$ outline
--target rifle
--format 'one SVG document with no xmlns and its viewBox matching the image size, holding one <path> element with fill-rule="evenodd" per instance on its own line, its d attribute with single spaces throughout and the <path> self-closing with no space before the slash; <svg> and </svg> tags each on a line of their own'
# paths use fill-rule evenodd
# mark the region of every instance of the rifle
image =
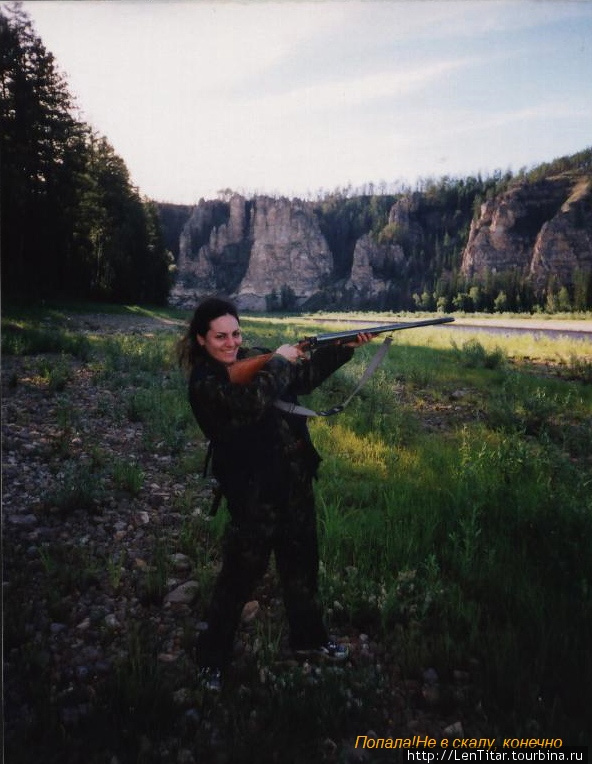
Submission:
<svg viewBox="0 0 592 764">
<path fill-rule="evenodd" d="M 375 335 L 407 329 L 453 322 L 454 317 L 443 317 L 412 322 L 401 322 L 358 329 L 346 330 L 338 332 L 328 333 L 305 337 L 296 343 L 303 349 L 311 350 L 328 344 L 340 344 L 345 341 L 354 339 L 361 333 Z M 267 353 L 237 361 L 227 368 L 231 382 L 238 384 L 248 384 L 272 357 L 275 353 Z"/>
</svg>

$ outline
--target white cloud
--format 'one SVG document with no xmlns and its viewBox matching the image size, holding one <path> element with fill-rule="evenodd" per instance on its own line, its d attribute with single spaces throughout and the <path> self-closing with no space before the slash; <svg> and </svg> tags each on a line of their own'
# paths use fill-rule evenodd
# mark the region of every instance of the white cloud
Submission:
<svg viewBox="0 0 592 764">
<path fill-rule="evenodd" d="M 307 112 L 318 111 L 328 111 L 346 106 L 361 106 L 372 101 L 395 98 L 399 98 L 424 86 L 456 70 L 468 65 L 468 60 L 459 59 L 425 64 L 405 70 L 377 72 L 337 81 L 315 83 L 298 88 L 279 96 L 262 94 L 257 100 L 257 106 L 265 112 L 272 110 L 281 113 L 285 110 L 289 112 L 299 111 L 304 105 Z"/>
</svg>

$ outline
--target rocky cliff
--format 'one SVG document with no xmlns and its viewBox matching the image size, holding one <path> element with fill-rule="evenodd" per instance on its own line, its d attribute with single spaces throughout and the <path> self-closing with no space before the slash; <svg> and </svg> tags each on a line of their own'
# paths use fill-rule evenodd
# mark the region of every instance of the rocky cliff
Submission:
<svg viewBox="0 0 592 764">
<path fill-rule="evenodd" d="M 403 273 L 405 269 L 405 257 L 403 249 L 399 244 L 379 244 L 368 234 L 358 239 L 355 248 L 351 272 L 342 289 L 342 303 L 345 299 L 351 306 L 356 307 L 380 308 L 387 307 L 386 302 L 399 273 Z"/>
<path fill-rule="evenodd" d="M 181 229 L 176 281 L 171 293 L 171 304 L 188 308 L 206 294 L 221 293 L 231 296 L 240 309 L 260 311 L 279 309 L 320 308 L 332 304 L 344 307 L 386 307 L 398 277 L 406 272 L 406 259 L 402 245 L 392 242 L 378 242 L 368 232 L 356 240 L 351 267 L 345 278 L 336 278 L 333 255 L 321 230 L 313 205 L 304 201 L 261 197 L 248 200 L 236 194 L 227 202 L 200 200 Z M 416 203 L 405 197 L 393 206 L 388 220 L 399 229 L 419 235 L 417 222 L 409 220 L 409 211 Z"/>
<path fill-rule="evenodd" d="M 177 265 L 178 276 L 170 300 L 177 305 L 189 306 L 206 293 L 223 293 L 233 297 L 241 310 L 265 310 L 275 308 L 296 309 L 328 285 L 333 269 L 332 256 L 310 206 L 297 200 L 257 197 L 251 201 L 235 194 L 227 204 L 200 201 L 182 230 L 179 258 Z"/>
<path fill-rule="evenodd" d="M 498 278 L 509 274 L 522 289 L 530 289 L 536 301 L 551 287 L 567 286 L 573 293 L 576 279 L 592 288 L 592 181 L 589 172 L 563 172 L 534 180 L 526 178 L 505 183 L 482 204 L 478 217 L 472 220 L 474 204 L 485 187 L 465 182 L 448 183 L 419 192 L 402 194 L 385 204 L 369 197 L 331 201 L 331 208 L 295 199 L 233 196 L 224 201 L 201 201 L 194 208 L 176 216 L 181 226 L 176 281 L 171 294 L 171 304 L 190 308 L 205 294 L 222 293 L 233 298 L 241 310 L 354 309 L 414 309 L 418 295 L 427 295 L 433 309 L 444 288 L 452 301 L 457 291 L 479 284 L 493 284 L 492 290 L 505 288 Z"/>
<path fill-rule="evenodd" d="M 534 244 L 529 274 L 537 288 L 542 288 L 550 276 L 554 275 L 560 284 L 574 284 L 574 279 L 578 274 L 592 272 L 592 179 L 581 179 L 572 185 L 570 194 L 557 213 L 548 221 L 543 224 Z"/>
<path fill-rule="evenodd" d="M 552 274 L 561 285 L 573 286 L 574 273 L 592 270 L 592 184 L 589 178 L 567 174 L 549 178 L 533 183 L 523 182 L 481 206 L 480 216 L 472 223 L 467 244 L 462 257 L 461 273 L 472 282 L 484 281 L 490 273 L 516 272 L 530 281 L 536 289 L 544 288 Z"/>
</svg>

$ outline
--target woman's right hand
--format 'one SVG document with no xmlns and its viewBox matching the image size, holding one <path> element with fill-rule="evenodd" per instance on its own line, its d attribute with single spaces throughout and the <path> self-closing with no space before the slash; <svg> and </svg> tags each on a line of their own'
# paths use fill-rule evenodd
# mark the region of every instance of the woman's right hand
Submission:
<svg viewBox="0 0 592 764">
<path fill-rule="evenodd" d="M 279 347 L 275 352 L 277 354 L 283 356 L 287 360 L 294 363 L 305 357 L 305 353 L 300 347 L 299 345 L 292 345 L 286 344 Z"/>
</svg>

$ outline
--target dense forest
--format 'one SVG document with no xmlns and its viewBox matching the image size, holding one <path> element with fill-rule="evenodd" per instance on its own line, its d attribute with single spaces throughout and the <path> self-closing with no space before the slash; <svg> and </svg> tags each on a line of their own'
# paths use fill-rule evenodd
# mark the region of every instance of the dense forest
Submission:
<svg viewBox="0 0 592 764">
<path fill-rule="evenodd" d="M 131 180 L 124 160 L 116 154 L 108 140 L 79 118 L 74 101 L 51 53 L 47 51 L 20 3 L 0 7 L 0 106 L 2 287 L 5 298 L 67 298 L 162 304 L 167 303 L 179 249 L 179 234 L 191 208 L 143 199 Z M 487 273 L 485 279 L 471 282 L 461 273 L 461 263 L 471 224 L 485 200 L 494 198 L 517 183 L 534 183 L 553 174 L 574 172 L 591 174 L 592 148 L 515 174 L 498 171 L 488 177 L 423 179 L 413 189 L 402 187 L 388 193 L 385 187 L 345 188 L 323 193 L 310 201 L 334 259 L 333 283 L 345 281 L 351 269 L 355 245 L 361 236 L 369 233 L 378 244 L 400 244 L 405 256 L 403 262 L 385 261 L 385 272 L 377 275 L 391 283 L 382 307 L 395 310 L 530 311 L 581 311 L 592 307 L 592 272 L 574 273 L 570 284 L 560 284 L 553 275 L 545 286 L 536 288 L 519 269 Z M 408 226 L 388 221 L 393 204 L 404 199 L 412 200 Z"/>
<path fill-rule="evenodd" d="M 4 297 L 44 299 L 53 297 L 165 304 L 169 289 L 169 256 L 164 246 L 155 204 L 141 197 L 131 181 L 125 164 L 106 140 L 76 116 L 76 107 L 53 57 L 36 34 L 28 16 L 19 3 L 0 9 L 0 100 L 2 244 L 2 281 Z"/>
</svg>

